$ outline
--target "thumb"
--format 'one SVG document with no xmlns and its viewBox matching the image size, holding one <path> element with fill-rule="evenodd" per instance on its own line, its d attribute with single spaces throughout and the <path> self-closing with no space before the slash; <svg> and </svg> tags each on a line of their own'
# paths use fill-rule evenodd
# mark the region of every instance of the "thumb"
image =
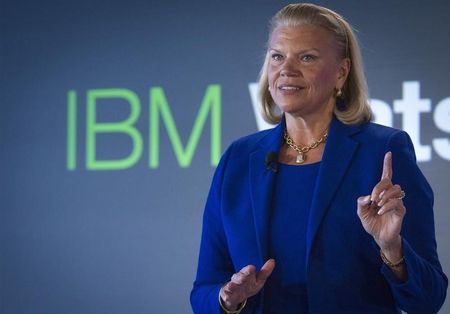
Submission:
<svg viewBox="0 0 450 314">
<path fill-rule="evenodd" d="M 273 259 L 269 259 L 261 268 L 260 272 L 258 272 L 257 276 L 257 280 L 260 281 L 265 281 L 270 276 L 273 271 L 275 267 L 275 260 Z"/>
<path fill-rule="evenodd" d="M 365 195 L 367 196 L 362 196 L 357 199 L 358 206 L 366 206 L 370 204 L 370 196 L 372 195 Z"/>
<path fill-rule="evenodd" d="M 361 217 L 364 211 L 369 208 L 370 203 L 371 203 L 370 199 L 371 195 L 366 195 L 368 196 L 362 196 L 357 199 L 357 213 L 359 217 Z"/>
</svg>

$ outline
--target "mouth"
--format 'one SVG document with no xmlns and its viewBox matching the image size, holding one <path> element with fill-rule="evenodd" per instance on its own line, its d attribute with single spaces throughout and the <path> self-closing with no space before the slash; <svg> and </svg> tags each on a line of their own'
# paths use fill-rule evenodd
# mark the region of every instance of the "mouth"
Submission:
<svg viewBox="0 0 450 314">
<path fill-rule="evenodd" d="M 291 85 L 283 84 L 278 86 L 278 89 L 282 91 L 297 91 L 303 89 L 303 87 L 296 85 Z"/>
</svg>

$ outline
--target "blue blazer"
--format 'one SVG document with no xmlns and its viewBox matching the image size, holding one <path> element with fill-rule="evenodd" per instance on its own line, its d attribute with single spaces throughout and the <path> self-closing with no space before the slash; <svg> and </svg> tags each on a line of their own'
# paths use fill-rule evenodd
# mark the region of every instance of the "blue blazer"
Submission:
<svg viewBox="0 0 450 314">
<path fill-rule="evenodd" d="M 371 123 L 350 127 L 333 118 L 317 179 L 307 230 L 307 246 L 306 266 L 309 313 L 399 313 L 400 309 L 409 313 L 436 313 L 444 302 L 448 282 L 437 257 L 433 215 L 433 196 L 431 188 L 416 164 L 413 146 L 409 137 L 405 132 Z M 271 152 L 278 152 L 282 143 L 284 124 L 283 120 L 277 127 L 248 136 L 236 141 L 227 149 L 216 170 L 205 208 L 197 276 L 191 294 L 191 302 L 194 312 L 207 314 L 220 313 L 218 298 L 220 287 L 230 280 L 231 275 L 250 263 L 259 269 L 268 258 L 268 238 L 275 173 L 266 167 L 266 155 Z M 365 232 L 357 215 L 356 199 L 360 196 L 369 195 L 381 177 L 384 154 L 391 150 L 393 158 L 393 182 L 400 185 L 406 193 L 404 203 L 407 210 L 401 231 L 408 278 L 405 283 L 398 282 L 389 269 L 381 260 L 378 247 L 372 237 Z M 250 298 L 242 313 L 263 313 L 264 290 Z"/>
</svg>

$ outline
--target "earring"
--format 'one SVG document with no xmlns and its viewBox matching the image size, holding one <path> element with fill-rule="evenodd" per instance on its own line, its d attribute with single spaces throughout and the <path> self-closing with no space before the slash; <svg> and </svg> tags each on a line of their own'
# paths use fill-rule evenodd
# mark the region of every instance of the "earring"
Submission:
<svg viewBox="0 0 450 314">
<path fill-rule="evenodd" d="M 336 92 L 336 106 L 337 110 L 341 111 L 345 111 L 346 109 L 346 102 L 343 96 L 343 93 L 341 88 L 338 88 Z"/>
</svg>

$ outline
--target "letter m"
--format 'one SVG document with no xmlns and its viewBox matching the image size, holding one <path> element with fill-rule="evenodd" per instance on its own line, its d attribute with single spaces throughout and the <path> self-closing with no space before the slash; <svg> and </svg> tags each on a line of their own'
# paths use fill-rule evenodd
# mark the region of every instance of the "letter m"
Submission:
<svg viewBox="0 0 450 314">
<path fill-rule="evenodd" d="M 161 117 L 165 126 L 179 165 L 184 168 L 190 165 L 209 112 L 211 112 L 211 133 L 210 137 L 211 153 L 211 165 L 216 166 L 219 161 L 221 153 L 221 90 L 220 85 L 208 85 L 202 102 L 186 145 L 184 148 L 182 143 L 169 106 L 162 87 L 154 87 L 150 89 L 150 108 L 149 112 L 150 116 L 150 123 L 149 168 L 157 168 L 159 164 L 159 134 L 160 130 L 159 121 Z"/>
</svg>

